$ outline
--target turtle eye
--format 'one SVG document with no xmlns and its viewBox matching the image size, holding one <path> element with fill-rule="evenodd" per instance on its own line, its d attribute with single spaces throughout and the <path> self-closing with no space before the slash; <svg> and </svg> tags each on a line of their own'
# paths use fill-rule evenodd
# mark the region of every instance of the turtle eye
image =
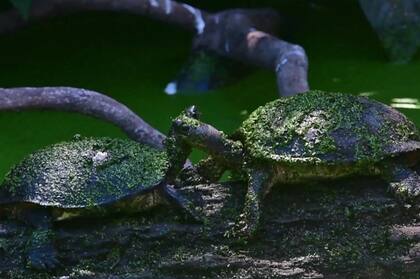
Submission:
<svg viewBox="0 0 420 279">
<path fill-rule="evenodd" d="M 199 119 L 200 115 L 200 114 L 196 106 L 194 105 L 186 109 L 186 114 L 187 116 L 195 119 Z"/>
</svg>

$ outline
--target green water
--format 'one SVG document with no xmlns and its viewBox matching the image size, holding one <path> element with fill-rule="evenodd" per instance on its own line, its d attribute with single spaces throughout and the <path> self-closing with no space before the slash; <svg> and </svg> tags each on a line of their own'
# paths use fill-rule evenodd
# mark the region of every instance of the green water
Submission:
<svg viewBox="0 0 420 279">
<path fill-rule="evenodd" d="M 70 86 L 86 88 L 105 93 L 127 105 L 155 127 L 164 132 L 168 130 L 171 119 L 187 106 L 196 103 L 202 112 L 204 120 L 227 132 L 233 131 L 245 117 L 244 112 L 250 112 L 258 106 L 278 97 L 273 72 L 258 70 L 238 83 L 208 94 L 191 96 L 168 96 L 163 93 L 163 87 L 173 78 L 189 53 L 191 36 L 176 28 L 138 17 L 108 13 L 92 13 L 54 19 L 37 24 L 13 34 L 0 36 L 0 87 L 35 86 Z M 308 6 L 306 1 L 295 1 L 293 6 L 278 4 L 284 13 L 290 16 L 292 24 L 283 28 L 289 39 L 303 45 L 307 51 L 310 63 L 309 79 L 312 88 L 357 94 L 369 92 L 374 99 L 390 104 L 394 98 L 419 98 L 420 56 L 409 65 L 396 65 L 388 63 L 378 41 L 358 7 L 353 1 L 342 1 L 344 6 L 314 7 Z M 0 116 L 0 155 L 0 179 L 9 168 L 27 154 L 43 146 L 67 139 L 77 133 L 89 136 L 124 136 L 118 129 L 109 124 L 79 115 L 54 112 L 26 112 L 20 113 L 2 112 Z M 420 125 L 420 109 L 400 109 L 419 125 Z M 240 2 L 231 2 L 232 8 Z"/>
</svg>

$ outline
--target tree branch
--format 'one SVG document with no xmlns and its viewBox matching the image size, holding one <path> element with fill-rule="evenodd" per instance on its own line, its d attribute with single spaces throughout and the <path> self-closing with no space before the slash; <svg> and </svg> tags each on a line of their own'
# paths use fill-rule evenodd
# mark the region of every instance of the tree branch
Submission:
<svg viewBox="0 0 420 279">
<path fill-rule="evenodd" d="M 127 107 L 113 99 L 97 92 L 82 89 L 67 87 L 47 87 L 33 88 L 27 87 L 25 88 L 14 88 L 6 89 L 0 88 L 0 111 L 20 110 L 29 109 L 49 109 L 81 113 L 110 122 L 122 129 L 130 138 L 139 142 L 147 144 L 154 147 L 162 149 L 165 136 L 147 123 Z"/>
<path fill-rule="evenodd" d="M 280 94 L 286 96 L 307 91 L 309 88 L 307 78 L 308 59 L 304 50 L 301 46 L 289 43 L 271 35 L 275 31 L 275 27 L 279 20 L 279 16 L 275 11 L 268 9 L 251 10 L 239 9 L 223 11 L 215 14 L 211 14 L 188 5 L 169 0 L 121 0 L 117 1 L 109 0 L 34 0 L 29 19 L 26 23 L 15 10 L 0 14 L 0 33 L 13 31 L 24 26 L 29 22 L 52 16 L 81 11 L 113 11 L 124 12 L 146 16 L 185 28 L 196 33 L 196 37 L 194 41 L 194 47 L 216 53 L 222 56 L 242 61 L 275 71 Z"/>
<path fill-rule="evenodd" d="M 309 87 L 307 80 L 308 60 L 305 52 L 302 47 L 279 39 L 268 33 L 274 29 L 269 24 L 268 18 L 274 22 L 278 22 L 278 14 L 270 10 L 244 10 L 243 9 L 225 11 L 208 17 L 206 28 L 203 34 L 197 36 L 194 43 L 196 48 L 204 48 L 213 51 L 222 56 L 246 62 L 275 71 L 280 95 L 289 96 L 308 91 Z"/>
</svg>

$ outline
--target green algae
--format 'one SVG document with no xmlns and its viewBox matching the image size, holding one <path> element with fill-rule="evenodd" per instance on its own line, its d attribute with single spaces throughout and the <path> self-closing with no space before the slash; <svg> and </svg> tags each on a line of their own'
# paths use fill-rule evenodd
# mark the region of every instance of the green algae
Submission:
<svg viewBox="0 0 420 279">
<path fill-rule="evenodd" d="M 145 191 L 156 186 L 164 179 L 168 166 L 166 153 L 129 140 L 104 138 L 77 138 L 73 141 L 60 143 L 42 149 L 28 156 L 22 162 L 12 169 L 6 177 L 2 187 L 4 191 L 8 192 L 11 200 L 22 201 L 28 201 L 45 205 L 67 208 L 90 207 L 112 202 L 139 192 Z"/>
</svg>

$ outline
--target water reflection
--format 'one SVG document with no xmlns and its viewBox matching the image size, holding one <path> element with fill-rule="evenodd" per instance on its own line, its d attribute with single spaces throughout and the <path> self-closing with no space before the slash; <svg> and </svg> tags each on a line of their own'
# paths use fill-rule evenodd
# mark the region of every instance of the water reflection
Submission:
<svg viewBox="0 0 420 279">
<path fill-rule="evenodd" d="M 372 96 L 378 93 L 375 91 L 370 91 L 368 92 L 361 92 L 358 94 L 359 96 L 368 97 Z"/>
<path fill-rule="evenodd" d="M 391 101 L 391 106 L 395 108 L 414 109 L 420 109 L 420 103 L 418 99 L 416 98 L 393 98 Z"/>
</svg>

